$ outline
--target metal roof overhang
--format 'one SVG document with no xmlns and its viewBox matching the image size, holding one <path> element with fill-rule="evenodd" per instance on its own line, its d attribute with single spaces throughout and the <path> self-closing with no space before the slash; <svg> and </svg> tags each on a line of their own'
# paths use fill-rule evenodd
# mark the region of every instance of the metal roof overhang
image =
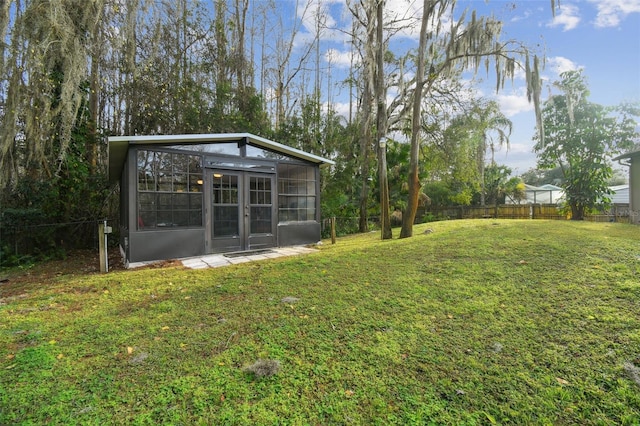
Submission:
<svg viewBox="0 0 640 426">
<path fill-rule="evenodd" d="M 334 161 L 300 150 L 248 133 L 230 133 L 226 134 L 199 134 L 132 136 L 113 136 L 108 138 L 109 156 L 109 182 L 117 182 L 120 177 L 127 154 L 129 145 L 151 145 L 155 144 L 162 145 L 183 144 L 181 145 L 211 143 L 236 142 L 245 140 L 252 145 L 263 148 L 289 156 L 321 165 L 335 165 Z"/>
<path fill-rule="evenodd" d="M 622 163 L 622 160 L 626 160 L 627 159 L 631 160 L 637 157 L 640 157 L 640 150 L 636 151 L 630 152 L 617 156 L 611 160 L 616 161 L 621 164 L 629 166 L 629 164 L 627 163 Z"/>
</svg>

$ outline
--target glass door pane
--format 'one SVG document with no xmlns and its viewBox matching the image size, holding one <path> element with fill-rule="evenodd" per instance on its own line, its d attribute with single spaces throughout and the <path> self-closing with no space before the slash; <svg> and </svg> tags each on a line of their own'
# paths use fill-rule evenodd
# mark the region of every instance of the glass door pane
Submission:
<svg viewBox="0 0 640 426">
<path fill-rule="evenodd" d="M 212 201 L 213 207 L 212 230 L 213 238 L 224 237 L 240 237 L 240 210 L 239 187 L 239 176 L 230 174 L 213 173 L 213 187 Z"/>
<path fill-rule="evenodd" d="M 272 206 L 272 176 L 249 176 L 249 201 L 250 223 L 250 234 L 273 234 Z"/>
</svg>

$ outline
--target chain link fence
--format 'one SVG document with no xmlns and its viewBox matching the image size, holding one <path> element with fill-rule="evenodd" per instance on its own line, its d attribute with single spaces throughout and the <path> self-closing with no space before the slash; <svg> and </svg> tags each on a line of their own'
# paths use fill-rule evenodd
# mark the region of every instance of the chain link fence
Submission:
<svg viewBox="0 0 640 426">
<path fill-rule="evenodd" d="M 41 216 L 36 212 L 5 210 L 0 217 L 0 267 L 17 266 L 37 260 L 61 257 L 69 251 L 80 249 L 98 250 L 98 224 L 104 223 L 104 219 L 84 220 L 60 223 L 44 223 Z"/>
</svg>

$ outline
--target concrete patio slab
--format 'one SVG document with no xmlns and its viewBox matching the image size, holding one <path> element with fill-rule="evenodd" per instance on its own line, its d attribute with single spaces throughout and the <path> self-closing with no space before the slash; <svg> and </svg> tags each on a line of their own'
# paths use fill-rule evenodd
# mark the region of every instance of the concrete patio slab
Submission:
<svg viewBox="0 0 640 426">
<path fill-rule="evenodd" d="M 223 254 L 215 254 L 179 259 L 175 259 L 181 262 L 184 267 L 191 269 L 200 269 L 213 268 L 262 260 L 266 260 L 289 256 L 294 256 L 317 252 L 316 249 L 304 246 L 295 246 L 291 247 L 274 248 L 264 252 L 253 254 L 247 251 L 246 255 L 242 253 L 234 253 L 234 255 L 228 257 Z M 129 264 L 127 268 L 131 269 L 151 265 L 158 262 L 138 262 Z"/>
</svg>

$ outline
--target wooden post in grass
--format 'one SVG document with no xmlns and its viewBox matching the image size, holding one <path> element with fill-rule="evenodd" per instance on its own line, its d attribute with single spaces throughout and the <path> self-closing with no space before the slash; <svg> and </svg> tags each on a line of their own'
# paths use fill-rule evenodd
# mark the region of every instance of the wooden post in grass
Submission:
<svg viewBox="0 0 640 426">
<path fill-rule="evenodd" d="M 331 220 L 331 240 L 332 244 L 335 244 L 336 242 L 336 217 L 332 217 Z"/>
<path fill-rule="evenodd" d="M 103 222 L 98 224 L 98 234 L 99 256 L 100 272 L 107 272 L 106 258 L 105 254 L 106 252 L 105 239 L 105 235 L 104 230 L 105 226 Z"/>
</svg>

